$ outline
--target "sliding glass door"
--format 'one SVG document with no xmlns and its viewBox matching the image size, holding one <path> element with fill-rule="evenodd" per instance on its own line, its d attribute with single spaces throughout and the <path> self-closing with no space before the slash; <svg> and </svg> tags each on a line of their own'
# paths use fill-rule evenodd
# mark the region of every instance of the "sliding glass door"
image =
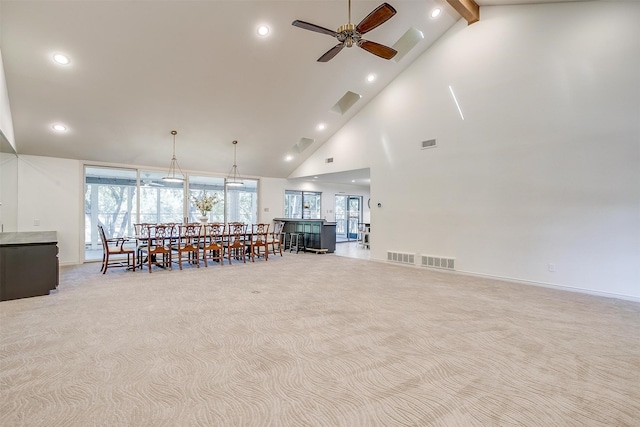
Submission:
<svg viewBox="0 0 640 427">
<path fill-rule="evenodd" d="M 227 186 L 225 203 L 226 209 L 226 222 L 242 222 L 248 224 L 252 224 L 257 222 L 257 180 L 243 179 L 243 185 L 238 187 L 234 186 Z"/>
<path fill-rule="evenodd" d="M 84 204 L 85 216 L 85 236 L 84 241 L 85 259 L 102 259 L 102 246 L 98 230 L 98 225 L 102 226 L 108 239 L 132 235 L 137 211 L 137 171 L 133 169 L 123 169 L 92 167 L 87 167 L 85 171 L 85 200 Z"/>
<path fill-rule="evenodd" d="M 167 174 L 163 172 L 141 171 L 140 176 L 140 223 L 182 223 L 185 217 L 184 212 L 184 183 L 180 182 L 168 182 L 161 179 Z"/>
<path fill-rule="evenodd" d="M 356 240 L 358 237 L 358 233 L 359 225 L 361 221 L 361 213 L 362 197 L 358 196 L 348 196 L 348 228 L 347 232 L 349 240 Z"/>
<path fill-rule="evenodd" d="M 358 234 L 358 229 L 362 216 L 362 196 L 340 195 L 335 195 L 335 202 L 336 237 L 337 241 L 341 241 L 357 240 Z"/>
<path fill-rule="evenodd" d="M 164 181 L 165 172 L 120 168 L 85 166 L 85 260 L 100 260 L 102 256 L 102 245 L 99 235 L 97 225 L 102 225 L 107 238 L 134 236 L 133 223 L 178 223 L 199 221 L 201 215 L 196 209 L 192 200 L 204 193 L 208 195 L 216 194 L 219 201 L 208 214 L 208 221 L 213 222 L 241 222 L 252 224 L 258 222 L 258 181 L 253 179 L 243 179 L 243 185 L 238 187 L 226 186 L 226 178 L 191 175 L 186 177 L 186 182 L 175 183 Z"/>
</svg>

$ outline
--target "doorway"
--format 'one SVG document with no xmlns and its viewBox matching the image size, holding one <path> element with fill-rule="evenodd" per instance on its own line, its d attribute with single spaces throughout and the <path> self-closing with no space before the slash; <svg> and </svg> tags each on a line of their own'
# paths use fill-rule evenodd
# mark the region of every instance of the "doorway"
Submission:
<svg viewBox="0 0 640 427">
<path fill-rule="evenodd" d="M 358 231 L 359 225 L 362 221 L 362 196 L 346 195 L 335 195 L 336 242 L 357 240 L 358 236 Z"/>
</svg>

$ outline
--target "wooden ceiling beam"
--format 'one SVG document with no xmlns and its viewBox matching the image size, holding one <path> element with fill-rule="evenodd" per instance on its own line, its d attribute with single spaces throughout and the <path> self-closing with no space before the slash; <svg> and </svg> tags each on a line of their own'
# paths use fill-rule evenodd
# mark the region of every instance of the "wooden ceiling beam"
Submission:
<svg viewBox="0 0 640 427">
<path fill-rule="evenodd" d="M 446 0 L 462 17 L 466 19 L 469 25 L 479 21 L 480 17 L 479 5 L 473 0 Z"/>
</svg>

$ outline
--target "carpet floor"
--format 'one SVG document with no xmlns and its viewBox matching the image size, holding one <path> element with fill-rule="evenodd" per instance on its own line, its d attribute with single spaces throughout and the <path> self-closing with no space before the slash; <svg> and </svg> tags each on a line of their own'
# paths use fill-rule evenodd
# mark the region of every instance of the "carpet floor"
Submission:
<svg viewBox="0 0 640 427">
<path fill-rule="evenodd" d="M 112 269 L 102 276 L 97 263 L 61 268 L 59 290 L 48 296 L 0 302 L 0 426 L 545 426 L 640 426 L 640 307 L 638 303 L 462 275 L 327 255 L 288 254 L 250 263 L 153 272 Z"/>
</svg>

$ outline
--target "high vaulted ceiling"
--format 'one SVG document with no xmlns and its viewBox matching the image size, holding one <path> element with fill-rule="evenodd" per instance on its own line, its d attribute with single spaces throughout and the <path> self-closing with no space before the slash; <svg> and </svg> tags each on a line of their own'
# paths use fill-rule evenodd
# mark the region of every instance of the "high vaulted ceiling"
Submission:
<svg viewBox="0 0 640 427">
<path fill-rule="evenodd" d="M 226 174 L 233 164 L 233 140 L 238 140 L 238 171 L 245 176 L 287 177 L 291 172 L 460 18 L 456 11 L 443 0 L 387 0 L 398 12 L 387 22 L 364 37 L 392 47 L 410 27 L 420 31 L 425 38 L 398 61 L 385 61 L 359 48 L 345 49 L 327 64 L 315 60 L 337 43 L 329 36 L 292 27 L 291 22 L 298 18 L 333 30 L 347 22 L 347 0 L 249 1 L 158 1 L 56 1 L 1 0 L 0 5 L 0 41 L 18 153 L 162 168 L 168 168 L 172 152 L 171 130 L 177 130 L 176 153 L 181 169 Z M 352 22 L 356 24 L 383 1 L 352 0 Z M 348 90 L 362 96 L 344 115 L 331 111 L 333 106 Z M 478 0 L 481 6 L 532 2 L 523 0 Z M 72 62 L 64 67 L 53 62 L 52 55 L 58 51 L 69 56 Z M 55 122 L 67 125 L 68 132 L 57 133 L 50 128 Z M 257 27 L 263 23 L 271 29 L 267 37 L 257 35 Z M 429 15 L 436 6 L 444 10 L 437 20 Z M 370 73 L 377 77 L 371 84 L 366 79 Z M 326 125 L 325 131 L 316 129 L 321 122 Z M 294 147 L 308 145 L 301 153 Z"/>
</svg>

